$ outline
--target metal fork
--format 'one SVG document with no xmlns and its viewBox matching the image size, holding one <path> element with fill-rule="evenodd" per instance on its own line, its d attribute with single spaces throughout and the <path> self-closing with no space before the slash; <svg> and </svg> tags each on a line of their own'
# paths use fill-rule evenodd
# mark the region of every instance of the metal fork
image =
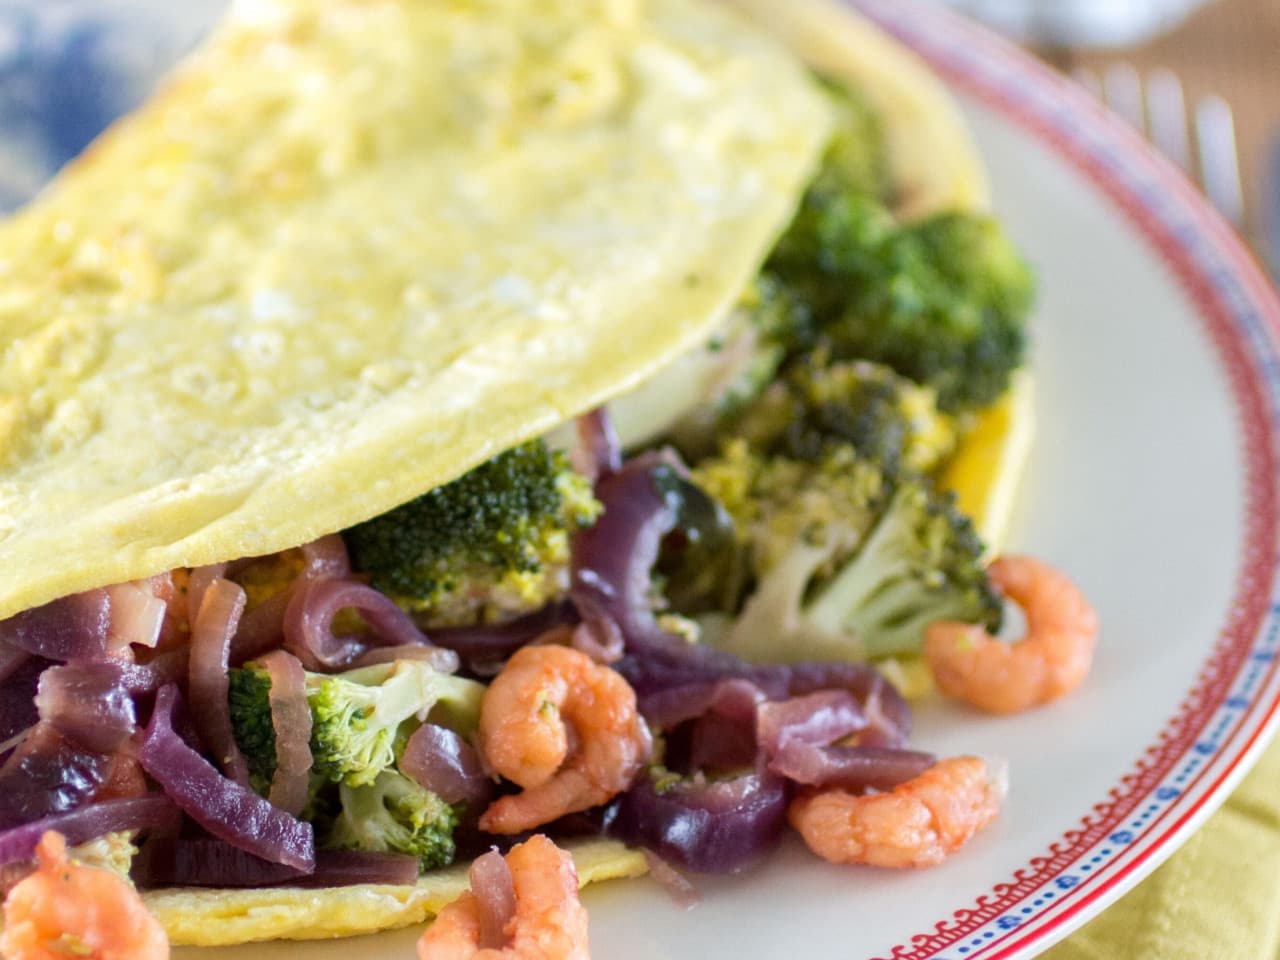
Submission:
<svg viewBox="0 0 1280 960">
<path fill-rule="evenodd" d="M 1206 195 L 1223 216 L 1238 229 L 1245 223 L 1245 207 L 1232 109 L 1224 99 L 1215 95 L 1203 97 L 1188 111 L 1181 81 L 1171 70 L 1155 69 L 1145 79 L 1132 64 L 1121 62 L 1109 67 L 1101 76 L 1089 69 L 1076 70 L 1073 77 L 1129 123 L 1163 153 L 1199 182 Z"/>
</svg>

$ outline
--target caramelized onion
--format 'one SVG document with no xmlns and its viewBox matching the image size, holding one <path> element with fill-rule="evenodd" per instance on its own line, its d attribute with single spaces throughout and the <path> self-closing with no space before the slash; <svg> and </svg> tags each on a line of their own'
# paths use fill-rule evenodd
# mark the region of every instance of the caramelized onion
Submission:
<svg viewBox="0 0 1280 960">
<path fill-rule="evenodd" d="M 90 751 L 107 754 L 117 751 L 136 731 L 136 713 L 133 694 L 156 689 L 155 676 L 148 668 L 113 660 L 101 661 L 77 661 L 46 669 L 40 676 L 35 702 L 40 718 L 73 743 Z"/>
<path fill-rule="evenodd" d="M 168 798 L 160 793 L 126 799 L 108 800 L 83 807 L 74 811 L 52 815 L 0 832 L 0 866 L 32 859 L 38 841 L 45 831 L 53 830 L 63 835 L 69 845 L 81 844 L 110 833 L 176 827 L 180 820 L 180 812 Z"/>
<path fill-rule="evenodd" d="M 205 592 L 217 581 L 224 578 L 229 565 L 225 563 L 217 563 L 191 569 L 188 577 L 187 598 L 187 622 L 194 625 L 198 617 L 200 609 L 203 603 Z"/>
<path fill-rule="evenodd" d="M 307 701 L 305 672 L 298 659 L 285 651 L 276 650 L 257 661 L 268 673 L 270 681 L 269 699 L 277 762 L 267 799 L 276 807 L 296 816 L 300 814 L 307 801 L 309 773 L 313 763 L 310 741 L 312 729 L 312 715 Z"/>
<path fill-rule="evenodd" d="M 110 760 L 108 756 L 81 748 L 70 742 L 48 723 L 37 723 L 0 768 L 0 829 L 6 829 L 48 816 L 69 812 L 87 803 L 103 783 L 109 770 Z"/>
<path fill-rule="evenodd" d="M 147 773 L 158 782 L 168 796 L 193 819 L 213 835 L 263 859 L 311 872 L 315 866 L 313 832 L 310 824 L 299 820 L 276 808 L 244 786 L 224 777 L 198 753 L 185 744 L 172 728 L 172 714 L 179 697 L 176 687 L 167 685 L 159 690 L 142 746 L 140 760 Z"/>
<path fill-rule="evenodd" d="M 0 622 L 0 643 L 49 659 L 61 661 L 100 658 L 106 654 L 108 633 L 110 625 L 110 602 L 106 591 L 99 589 L 69 596 L 23 612 Z"/>
<path fill-rule="evenodd" d="M 248 784 L 248 766 L 237 745 L 232 728 L 228 698 L 228 668 L 231 643 L 246 604 L 246 593 L 240 586 L 220 577 L 207 585 L 192 626 L 188 681 L 188 694 L 193 720 L 202 743 L 225 773 L 240 784 Z"/>
<path fill-rule="evenodd" d="M 299 582 L 287 607 L 283 626 L 285 647 L 299 658 L 308 670 L 329 671 L 345 669 L 371 645 L 417 645 L 427 647 L 432 645 L 409 616 L 387 596 L 365 584 L 345 580 L 319 579 Z M 342 609 L 355 609 L 372 631 L 371 635 L 339 637 L 333 633 L 335 617 Z M 442 654 L 442 661 L 452 661 L 454 670 L 457 665 L 456 658 Z"/>
<path fill-rule="evenodd" d="M 493 783 L 485 774 L 478 752 L 458 734 L 451 730 L 432 724 L 422 724 L 409 738 L 397 766 L 402 772 L 449 804 L 466 803 L 477 810 L 486 805 L 493 792 Z"/>
<path fill-rule="evenodd" d="M 476 898 L 480 916 L 479 946 L 481 950 L 502 951 L 508 944 L 509 938 L 506 932 L 516 913 L 516 903 L 513 877 L 505 858 L 494 849 L 476 858 L 469 871 L 470 890 Z"/>
</svg>

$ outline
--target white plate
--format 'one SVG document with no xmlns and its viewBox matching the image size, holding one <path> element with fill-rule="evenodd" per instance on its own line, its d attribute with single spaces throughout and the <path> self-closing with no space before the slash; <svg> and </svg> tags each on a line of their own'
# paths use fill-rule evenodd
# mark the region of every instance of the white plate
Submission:
<svg viewBox="0 0 1280 960">
<path fill-rule="evenodd" d="M 704 902 L 682 914 L 652 882 L 618 883 L 588 890 L 594 956 L 611 960 L 760 960 L 791 956 L 909 960 L 1011 960 L 1034 955 L 1094 915 L 1150 871 L 1207 816 L 1244 772 L 1273 731 L 1280 688 L 1277 660 L 1277 403 L 1280 398 L 1280 303 L 1239 243 L 1179 176 L 1088 99 L 1024 55 L 939 11 L 895 0 L 861 0 L 859 5 L 925 55 L 960 94 L 988 162 L 1000 212 L 1039 270 L 1043 293 L 1034 334 L 1040 432 L 1018 507 L 1012 545 L 1049 559 L 1074 575 L 1098 607 L 1104 627 L 1096 667 L 1086 686 L 1066 702 L 1019 717 L 993 720 L 937 703 L 918 711 L 918 743 L 944 754 L 972 752 L 1008 759 L 1013 787 L 1005 811 L 994 826 L 941 868 L 908 874 L 834 867 L 816 861 L 793 842 L 766 868 L 745 877 L 703 882 Z M 313 960 L 411 956 L 416 930 L 344 942 L 176 952 L 188 960 L 302 957 Z M 145 76 L 188 36 L 168 28 L 139 70 Z M 0 153 L 50 164 L 58 149 L 25 142 Z M 6 49 L 25 49 L 0 15 L 0 81 L 4 80 Z M 131 25 L 130 37 L 156 32 L 148 19 Z M 139 5 L 114 5 L 112 23 Z"/>
</svg>

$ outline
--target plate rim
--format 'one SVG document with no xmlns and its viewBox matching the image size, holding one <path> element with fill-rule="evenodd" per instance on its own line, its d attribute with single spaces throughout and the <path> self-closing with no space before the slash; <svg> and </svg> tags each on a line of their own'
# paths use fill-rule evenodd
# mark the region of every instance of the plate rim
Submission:
<svg viewBox="0 0 1280 960">
<path fill-rule="evenodd" d="M 1076 825 L 1007 880 L 926 931 L 894 946 L 884 960 L 1014 960 L 1041 952 L 1102 911 L 1163 862 L 1224 801 L 1280 727 L 1279 610 L 1274 599 L 1280 570 L 1280 457 L 1276 454 L 1280 399 L 1280 299 L 1241 240 L 1178 169 L 1081 88 L 1012 43 L 942 7 L 913 0 L 843 0 L 918 54 L 948 83 L 1060 156 L 1108 202 L 1166 268 L 1197 316 L 1197 333 L 1204 337 L 1225 377 L 1234 410 L 1244 476 L 1244 530 L 1228 615 L 1180 707 L 1126 775 Z"/>
</svg>

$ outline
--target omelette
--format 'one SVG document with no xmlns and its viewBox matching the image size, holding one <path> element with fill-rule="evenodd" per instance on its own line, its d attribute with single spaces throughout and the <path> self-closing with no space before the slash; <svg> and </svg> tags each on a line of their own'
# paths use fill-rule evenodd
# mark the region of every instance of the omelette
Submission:
<svg viewBox="0 0 1280 960">
<path fill-rule="evenodd" d="M 897 216 L 908 222 L 941 211 L 985 211 L 989 200 L 981 162 L 947 92 L 917 59 L 836 3 L 825 0 L 238 0 L 216 31 L 139 110 L 117 123 L 0 231 L 0 619 L 13 618 L 79 592 L 287 551 L 370 521 L 539 437 L 566 438 L 562 425 L 604 406 L 629 449 L 660 439 L 701 404 L 723 351 L 719 335 L 794 215 L 839 121 L 824 83 L 853 87 L 882 119 Z M 461 864 L 425 873 L 416 884 L 242 889 L 157 888 L 144 896 L 175 944 L 207 945 L 354 935 L 422 922 L 466 888 Z M 1023 373 L 1002 398 L 970 416 L 941 476 L 991 544 L 999 542 L 1030 437 L 1030 384 Z M 583 883 L 643 874 L 645 856 L 612 839 L 571 844 Z"/>
</svg>

